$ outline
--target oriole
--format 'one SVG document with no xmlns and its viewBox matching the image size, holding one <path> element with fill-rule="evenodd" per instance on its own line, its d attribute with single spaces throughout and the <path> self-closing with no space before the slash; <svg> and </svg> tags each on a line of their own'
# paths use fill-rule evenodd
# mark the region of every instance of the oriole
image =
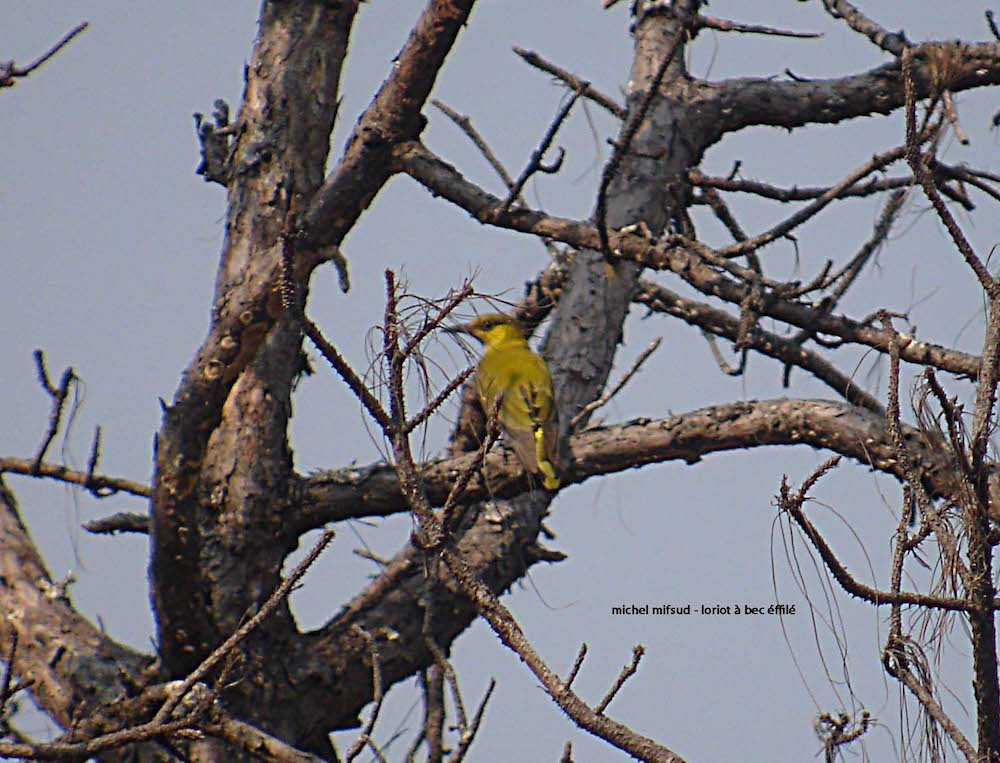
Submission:
<svg viewBox="0 0 1000 763">
<path fill-rule="evenodd" d="M 533 474 L 541 473 L 544 487 L 553 491 L 560 486 L 557 468 L 558 423 L 550 372 L 544 360 L 530 348 L 519 324 L 513 317 L 501 314 L 486 314 L 463 326 L 449 327 L 448 332 L 470 334 L 483 344 L 484 352 L 478 365 L 474 380 L 479 399 L 487 417 L 496 409 L 498 398 L 502 397 L 497 415 L 501 428 L 526 469 Z"/>
</svg>

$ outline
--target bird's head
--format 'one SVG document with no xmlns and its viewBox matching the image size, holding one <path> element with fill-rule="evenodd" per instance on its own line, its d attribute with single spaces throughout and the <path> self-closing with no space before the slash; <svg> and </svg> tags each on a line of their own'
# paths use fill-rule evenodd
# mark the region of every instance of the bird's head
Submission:
<svg viewBox="0 0 1000 763">
<path fill-rule="evenodd" d="M 516 319 L 511 316 L 497 313 L 483 315 L 464 325 L 449 327 L 444 330 L 453 333 L 465 333 L 474 337 L 487 347 L 495 347 L 512 342 L 524 342 L 525 338 L 522 328 Z"/>
</svg>

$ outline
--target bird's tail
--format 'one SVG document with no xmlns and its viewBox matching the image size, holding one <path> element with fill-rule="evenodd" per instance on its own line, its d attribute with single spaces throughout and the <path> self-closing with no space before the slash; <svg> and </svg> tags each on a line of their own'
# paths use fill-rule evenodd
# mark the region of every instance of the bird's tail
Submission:
<svg viewBox="0 0 1000 763">
<path fill-rule="evenodd" d="M 543 476 L 543 484 L 546 489 L 550 490 L 554 490 L 558 489 L 561 483 L 550 457 L 548 450 L 549 438 L 546 437 L 546 433 L 544 427 L 540 426 L 536 426 L 534 432 L 536 461 L 539 470 Z"/>
</svg>

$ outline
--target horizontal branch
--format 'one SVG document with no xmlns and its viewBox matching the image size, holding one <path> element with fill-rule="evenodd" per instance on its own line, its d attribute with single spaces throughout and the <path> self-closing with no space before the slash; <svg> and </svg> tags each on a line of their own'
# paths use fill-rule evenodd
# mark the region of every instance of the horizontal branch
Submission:
<svg viewBox="0 0 1000 763">
<path fill-rule="evenodd" d="M 772 79 L 739 78 L 701 85 L 705 107 L 711 112 L 713 128 L 721 135 L 752 126 L 798 127 L 811 123 L 832 124 L 856 117 L 890 113 L 904 106 L 903 84 L 899 62 L 895 61 L 861 74 L 821 80 L 776 81 Z M 946 89 L 955 92 L 984 86 L 1000 84 L 1000 43 L 930 43 L 914 48 L 917 84 L 917 98 L 922 99 Z"/>
<path fill-rule="evenodd" d="M 587 222 L 553 216 L 531 209 L 502 210 L 502 201 L 464 178 L 454 167 L 439 158 L 417 141 L 400 146 L 395 156 L 401 170 L 409 174 L 432 193 L 455 204 L 483 223 L 559 241 L 580 249 L 601 250 L 600 237 L 596 226 Z M 906 362 L 932 366 L 966 378 L 976 378 L 980 362 L 978 357 L 896 332 L 892 333 L 843 316 L 827 314 L 808 303 L 784 298 L 772 290 L 761 295 L 758 313 L 813 332 L 836 337 L 846 342 L 865 345 L 886 353 L 892 340 L 900 349 L 900 358 Z M 716 270 L 697 253 L 683 245 L 688 240 L 674 236 L 663 242 L 653 241 L 641 234 L 610 231 L 611 250 L 615 256 L 676 273 L 701 293 L 741 306 L 750 295 L 751 287 Z"/>
<path fill-rule="evenodd" d="M 584 482 L 590 478 L 672 460 L 694 463 L 712 453 L 768 446 L 803 444 L 829 450 L 902 479 L 896 451 L 885 428 L 884 417 L 850 404 L 817 400 L 777 400 L 741 402 L 709 407 L 661 420 L 642 419 L 619 425 L 591 428 L 570 438 L 571 463 L 562 476 L 564 485 Z M 408 510 L 394 471 L 385 464 L 320 473 L 299 479 L 295 516 L 299 533 L 329 522 L 364 516 L 384 516 Z M 469 503 L 486 498 L 507 498 L 529 490 L 523 467 L 511 450 L 496 448 L 485 457 L 482 472 L 472 476 L 462 501 Z M 904 427 L 902 431 L 918 475 L 934 498 L 951 494 L 956 488 L 955 477 L 942 447 L 935 447 L 928 437 L 916 429 Z M 425 463 L 419 468 L 429 500 L 434 506 L 443 504 L 454 482 L 477 455 L 467 454 L 453 458 Z"/>
<path fill-rule="evenodd" d="M 0 457 L 0 473 L 10 473 L 39 478 L 47 478 L 62 482 L 79 485 L 104 496 L 120 492 L 125 492 L 139 497 L 150 498 L 151 490 L 148 485 L 125 479 L 101 474 L 90 474 L 60 465 L 43 462 L 35 469 L 34 459 L 28 459 L 8 457 Z"/>
</svg>

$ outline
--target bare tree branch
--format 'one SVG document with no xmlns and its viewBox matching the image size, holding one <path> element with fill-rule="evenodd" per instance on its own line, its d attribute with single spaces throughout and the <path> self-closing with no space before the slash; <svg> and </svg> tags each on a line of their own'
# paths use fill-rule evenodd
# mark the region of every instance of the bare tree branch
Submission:
<svg viewBox="0 0 1000 763">
<path fill-rule="evenodd" d="M 710 453 L 774 445 L 804 444 L 830 450 L 904 481 L 905 477 L 892 439 L 886 430 L 884 416 L 853 405 L 830 401 L 777 400 L 743 402 L 710 407 L 662 420 L 641 421 L 586 429 L 567 441 L 573 460 L 565 476 L 566 485 L 646 464 L 675 460 L 695 463 Z M 298 532 L 350 517 L 387 515 L 407 510 L 395 475 L 388 466 L 380 465 L 317 474 L 300 480 L 297 490 L 301 502 L 295 514 Z M 961 476 L 954 473 L 949 457 L 917 430 L 904 426 L 901 434 L 910 449 L 915 472 L 933 498 L 957 495 Z M 516 496 L 529 489 L 516 457 L 509 451 L 490 451 L 483 460 L 484 476 L 472 475 L 464 491 L 463 501 Z M 419 470 L 430 504 L 439 506 L 446 501 L 457 474 L 463 473 L 479 457 L 475 453 L 423 464 Z"/>
<path fill-rule="evenodd" d="M 12 87 L 18 78 L 23 78 L 28 76 L 47 62 L 72 41 L 76 37 L 88 28 L 90 22 L 82 22 L 67 33 L 43 55 L 24 67 L 17 66 L 13 60 L 0 64 L 0 88 Z"/>
<path fill-rule="evenodd" d="M 96 492 L 101 498 L 121 492 L 149 499 L 152 489 L 147 485 L 122 478 L 99 474 L 90 474 L 59 465 L 43 462 L 39 464 L 36 469 L 34 460 L 8 457 L 0 457 L 0 473 L 10 473 L 40 478 L 45 478 L 89 488 L 92 492 Z"/>
<path fill-rule="evenodd" d="M 0 648 L 6 653 L 16 637 L 18 644 L 15 676 L 33 682 L 32 695 L 37 704 L 64 728 L 69 728 L 73 719 L 99 712 L 100 708 L 131 689 L 126 678 L 140 684 L 152 658 L 115 642 L 78 613 L 53 582 L 22 521 L 14 495 L 0 476 L 0 578 L 6 582 L 0 588 L 0 610 L 9 613 L 0 629 Z M 52 659 L 57 653 L 71 655 L 73 659 Z"/>
<path fill-rule="evenodd" d="M 515 47 L 514 52 L 523 59 L 526 63 L 552 75 L 569 86 L 572 90 L 582 92 L 583 96 L 603 107 L 612 114 L 621 119 L 626 118 L 626 110 L 612 98 L 595 89 L 588 81 L 580 79 L 566 70 L 546 60 L 536 52 Z"/>
<path fill-rule="evenodd" d="M 704 83 L 703 97 L 718 135 L 758 125 L 793 128 L 812 123 L 836 123 L 855 117 L 889 113 L 905 105 L 899 61 L 895 61 L 861 74 L 834 79 L 781 82 L 770 79 L 737 78 L 717 83 Z M 916 59 L 917 98 L 925 98 L 941 85 L 931 84 L 937 67 L 931 62 L 943 58 L 948 60 L 946 88 L 953 92 L 1000 83 L 1000 43 L 927 43 L 911 49 Z"/>
<path fill-rule="evenodd" d="M 466 180 L 452 167 L 438 158 L 420 144 L 411 143 L 400 147 L 396 156 L 401 168 L 432 192 L 459 206 L 484 223 L 561 241 L 579 249 L 600 250 L 600 237 L 595 225 L 584 222 L 551 216 L 535 210 L 519 209 L 500 215 L 500 200 Z M 679 236 L 669 236 L 665 242 L 655 244 L 642 235 L 621 232 L 609 235 L 616 256 L 677 273 L 702 293 L 739 305 L 745 301 L 750 287 L 726 278 L 685 248 L 690 240 Z M 840 316 L 826 316 L 812 306 L 769 293 L 760 308 L 761 314 L 807 329 L 888 352 L 888 343 L 884 332 L 869 325 Z M 898 334 L 901 357 L 905 361 L 942 369 L 967 378 L 975 378 L 979 368 L 978 357 Z"/>
</svg>

